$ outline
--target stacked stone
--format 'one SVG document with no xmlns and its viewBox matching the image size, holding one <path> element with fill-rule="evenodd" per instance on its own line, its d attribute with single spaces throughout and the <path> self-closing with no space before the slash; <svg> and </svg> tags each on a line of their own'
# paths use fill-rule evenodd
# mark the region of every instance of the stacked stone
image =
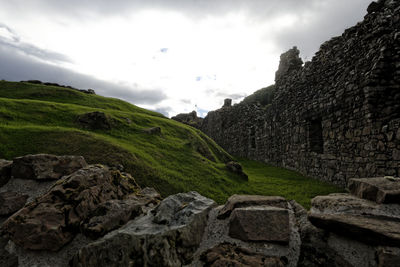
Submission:
<svg viewBox="0 0 400 267">
<path fill-rule="evenodd" d="M 312 208 L 308 216 L 311 223 L 320 229 L 313 232 L 308 232 L 308 236 L 314 236 L 303 243 L 303 255 L 309 261 L 318 261 L 313 255 L 326 255 L 330 251 L 335 253 L 351 266 L 397 266 L 400 262 L 400 179 L 391 177 L 372 178 L 350 179 L 349 186 L 350 194 L 333 194 L 326 196 L 318 196 L 312 200 Z M 325 238 L 319 238 L 318 234 L 322 234 Z"/>
<path fill-rule="evenodd" d="M 264 109 L 254 104 L 250 105 L 240 104 L 210 112 L 204 120 L 201 129 L 229 152 L 238 156 L 250 158 L 297 170 L 307 175 L 332 182 L 345 188 L 349 177 L 400 176 L 400 170 L 400 12 L 400 6 L 398 0 L 385 0 L 371 5 L 363 21 L 336 37 L 324 43 L 311 61 L 301 66 L 298 48 L 293 48 L 283 55 L 277 72 L 274 98 L 271 105 Z"/>
</svg>

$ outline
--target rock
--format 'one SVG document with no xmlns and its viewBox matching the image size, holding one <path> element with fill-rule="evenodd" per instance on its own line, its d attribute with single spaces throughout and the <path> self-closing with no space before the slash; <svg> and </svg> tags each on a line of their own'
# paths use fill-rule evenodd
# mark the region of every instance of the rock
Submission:
<svg viewBox="0 0 400 267">
<path fill-rule="evenodd" d="M 311 213 L 308 217 L 312 224 L 318 227 L 331 232 L 350 237 L 365 243 L 373 245 L 400 246 L 400 221 L 385 217 L 342 214 L 315 214 Z"/>
<path fill-rule="evenodd" d="M 44 250 L 57 251 L 70 241 L 79 231 L 79 226 L 82 221 L 88 221 L 99 204 L 112 199 L 121 199 L 125 196 L 134 192 L 134 182 L 131 182 L 131 177 L 127 177 L 117 171 L 109 171 L 106 167 L 99 165 L 92 165 L 79 170 L 68 176 L 64 177 L 45 194 L 27 205 L 12 216 L 3 224 L 1 229 L 10 235 L 12 241 L 23 248 L 33 250 Z"/>
<path fill-rule="evenodd" d="M 0 266 L 5 267 L 15 267 L 19 266 L 18 261 L 18 256 L 13 253 L 9 253 L 5 248 L 8 242 L 8 239 L 1 235 L 0 236 Z"/>
<path fill-rule="evenodd" d="M 299 57 L 300 51 L 296 48 L 298 47 L 294 47 L 285 53 L 283 53 L 280 57 L 280 61 L 278 69 L 275 75 L 275 81 L 277 81 L 291 72 L 296 70 L 300 70 L 303 64 L 303 60 Z"/>
<path fill-rule="evenodd" d="M 396 203 L 400 204 L 400 178 L 386 177 L 378 177 L 376 178 L 372 178 L 350 179 L 349 182 L 348 187 L 351 193 L 358 197 L 374 201 L 378 203 Z"/>
<path fill-rule="evenodd" d="M 248 178 L 247 174 L 243 172 L 242 166 L 238 162 L 230 161 L 225 164 L 227 169 L 231 172 L 237 174 L 247 180 L 248 180 Z"/>
<path fill-rule="evenodd" d="M 151 127 L 153 128 L 144 129 L 143 132 L 151 135 L 160 135 L 161 133 L 161 128 L 159 127 Z"/>
<path fill-rule="evenodd" d="M 4 160 L 5 159 L 0 159 L 0 187 L 1 187 L 7 183 L 10 180 L 11 176 L 11 171 L 12 161 Z"/>
<path fill-rule="evenodd" d="M 95 130 L 110 130 L 112 127 L 112 119 L 107 115 L 103 112 L 95 111 L 96 112 L 92 112 L 79 115 L 76 120 L 78 124 L 82 127 L 86 129 Z"/>
<path fill-rule="evenodd" d="M 381 267 L 398 267 L 400 262 L 400 248 L 386 247 L 381 247 L 378 252 L 377 254 L 378 262 L 378 266 Z"/>
<path fill-rule="evenodd" d="M 158 207 L 144 217 L 138 218 L 129 222 L 123 227 L 108 234 L 97 241 L 81 249 L 75 256 L 71 262 L 72 266 L 180 266 L 190 263 L 194 252 L 200 243 L 207 220 L 208 211 L 216 204 L 213 200 L 204 197 L 195 192 L 189 192 L 170 196 L 163 200 Z"/>
<path fill-rule="evenodd" d="M 258 206 L 256 207 L 236 208 L 232 213 L 229 224 L 229 236 L 245 241 L 254 241 L 275 242 L 285 244 L 289 243 L 290 234 L 289 217 L 288 210 L 274 207 L 264 206 Z"/>
<path fill-rule="evenodd" d="M 158 204 L 160 197 L 158 193 L 154 189 L 146 188 L 145 190 L 141 190 L 138 195 L 130 195 L 128 199 L 119 200 L 117 199 L 112 199 L 98 205 L 88 222 L 83 224 L 81 227 L 84 234 L 93 238 L 97 238 L 103 236 L 104 234 L 120 227 L 132 219 L 148 212 L 148 210 Z"/>
<path fill-rule="evenodd" d="M 242 248 L 228 243 L 222 243 L 206 251 L 202 254 L 201 259 L 204 265 L 208 267 L 243 266 L 249 266 L 256 267 L 260 266 L 273 267 L 282 267 L 286 265 L 287 259 L 283 258 L 281 259 L 278 257 L 266 257 L 265 255 L 254 253 L 247 249 Z"/>
<path fill-rule="evenodd" d="M 27 155 L 22 157 L 18 157 L 13 159 L 12 170 L 12 175 L 14 178 L 31 179 L 41 180 L 52 179 L 56 180 L 60 178 L 65 175 L 68 175 L 88 165 L 82 156 L 59 156 L 47 154 L 38 154 L 36 155 Z"/>
<path fill-rule="evenodd" d="M 371 2 L 367 8 L 367 10 L 368 14 L 376 12 L 378 12 L 382 9 L 384 5 L 384 1 L 380 0 L 376 2 Z"/>
<path fill-rule="evenodd" d="M 22 208 L 25 204 L 28 197 L 27 195 L 23 195 L 13 192 L 4 192 L 0 193 L 0 216 L 10 215 L 11 214 L 17 211 Z"/>
<path fill-rule="evenodd" d="M 356 197 L 356 196 L 345 193 L 337 193 L 324 196 L 318 196 L 312 199 L 311 202 L 312 206 L 311 211 L 312 213 L 333 214 L 344 214 L 363 215 L 380 216 L 396 218 L 400 220 L 400 205 L 394 204 L 378 204 L 374 202 Z"/>
<path fill-rule="evenodd" d="M 232 195 L 227 201 L 223 208 L 219 212 L 218 219 L 224 219 L 230 216 L 231 213 L 234 209 L 255 206 L 271 206 L 280 208 L 287 209 L 288 207 L 287 201 L 282 197 L 276 196 L 271 196 L 249 195 Z"/>
</svg>

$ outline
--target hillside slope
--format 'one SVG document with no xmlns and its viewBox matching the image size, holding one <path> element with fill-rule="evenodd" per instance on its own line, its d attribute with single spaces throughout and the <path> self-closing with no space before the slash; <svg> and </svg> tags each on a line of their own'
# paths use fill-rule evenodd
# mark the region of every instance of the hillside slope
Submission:
<svg viewBox="0 0 400 267">
<path fill-rule="evenodd" d="M 62 87 L 0 81 L 0 158 L 11 159 L 25 154 L 46 153 L 84 156 L 89 163 L 101 163 L 111 166 L 123 165 L 126 171 L 132 174 L 141 186 L 154 187 L 164 196 L 180 192 L 195 190 L 208 197 L 222 203 L 231 195 L 236 193 L 261 194 L 271 194 L 276 193 L 298 201 L 305 206 L 309 206 L 309 199 L 316 195 L 337 191 L 338 189 L 312 180 L 307 187 L 299 187 L 300 184 L 308 183 L 309 179 L 297 173 L 272 167 L 257 166 L 258 170 L 253 174 L 252 164 L 243 162 L 245 170 L 250 174 L 249 181 L 245 181 L 239 176 L 226 170 L 225 163 L 233 159 L 212 140 L 199 130 L 169 119 L 160 114 L 137 107 L 121 100 L 83 93 L 77 90 Z M 111 129 L 87 129 L 84 124 L 78 123 L 78 117 L 92 112 L 104 112 Z M 295 183 L 291 186 L 281 182 L 276 183 L 269 179 L 280 176 Z M 150 134 L 148 130 L 153 127 L 160 127 L 161 133 Z M 297 192 L 293 194 L 293 188 L 302 188 Z"/>
</svg>

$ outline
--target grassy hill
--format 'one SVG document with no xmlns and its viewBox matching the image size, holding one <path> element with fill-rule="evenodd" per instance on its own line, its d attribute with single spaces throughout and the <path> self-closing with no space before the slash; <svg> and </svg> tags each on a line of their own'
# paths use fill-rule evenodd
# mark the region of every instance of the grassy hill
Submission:
<svg viewBox="0 0 400 267">
<path fill-rule="evenodd" d="M 132 174 L 140 185 L 154 187 L 164 196 L 183 191 L 195 190 L 221 203 L 234 193 L 281 195 L 291 199 L 295 199 L 305 206 L 309 207 L 309 199 L 316 195 L 339 191 L 336 187 L 304 177 L 297 173 L 242 159 L 245 170 L 249 175 L 249 181 L 244 181 L 238 176 L 227 171 L 224 163 L 233 159 L 212 140 L 198 130 L 167 118 L 160 114 L 137 107 L 121 100 L 88 94 L 75 90 L 62 87 L 0 81 L 0 158 L 10 159 L 17 156 L 36 153 L 83 155 L 89 163 L 103 163 L 111 166 L 121 164 Z M 79 115 L 95 111 L 105 112 L 111 123 L 111 130 L 87 130 L 76 121 Z M 161 134 L 148 134 L 145 130 L 153 127 L 161 127 Z"/>
</svg>

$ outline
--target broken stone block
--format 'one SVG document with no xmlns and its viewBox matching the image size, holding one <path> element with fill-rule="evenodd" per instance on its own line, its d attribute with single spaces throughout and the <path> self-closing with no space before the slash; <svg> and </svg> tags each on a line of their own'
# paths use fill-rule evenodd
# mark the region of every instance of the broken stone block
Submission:
<svg viewBox="0 0 400 267">
<path fill-rule="evenodd" d="M 23 195 L 18 193 L 12 192 L 3 192 L 1 193 L 0 194 L 0 216 L 10 215 L 11 214 L 17 211 L 22 208 L 25 204 L 28 198 L 28 195 Z"/>
<path fill-rule="evenodd" d="M 248 195 L 232 195 L 227 201 L 224 207 L 219 211 L 218 215 L 218 219 L 224 219 L 230 216 L 233 210 L 237 208 L 243 208 L 253 206 L 271 206 L 286 209 L 288 208 L 287 202 L 283 197 L 275 196 Z"/>
<path fill-rule="evenodd" d="M 257 207 L 237 208 L 232 213 L 229 224 L 229 235 L 230 237 L 239 239 L 243 241 L 253 241 L 274 242 L 288 244 L 290 237 L 289 214 L 288 210 L 269 206 L 259 206 Z"/>
<path fill-rule="evenodd" d="M 378 203 L 400 203 L 400 178 L 388 177 L 379 177 L 375 178 L 349 179 L 348 187 L 351 193 L 358 197 L 374 201 Z"/>
</svg>

